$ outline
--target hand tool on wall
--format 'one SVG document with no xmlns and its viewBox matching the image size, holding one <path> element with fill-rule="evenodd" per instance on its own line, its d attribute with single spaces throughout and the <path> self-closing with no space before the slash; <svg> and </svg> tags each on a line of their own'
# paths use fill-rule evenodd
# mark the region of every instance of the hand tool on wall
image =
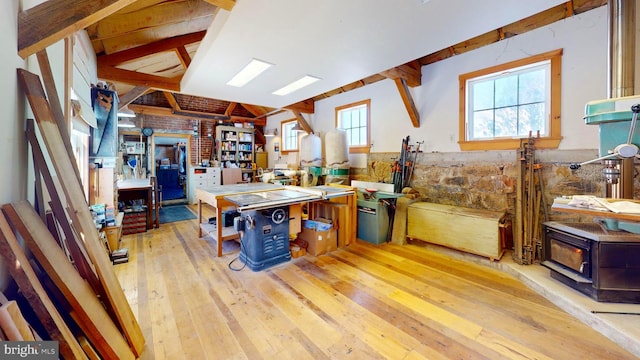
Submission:
<svg viewBox="0 0 640 360">
<path fill-rule="evenodd" d="M 410 165 L 410 169 L 409 169 L 407 178 L 404 184 L 403 183 L 403 188 L 406 187 L 410 186 L 410 181 L 413 174 L 418 153 L 419 153 L 420 149 L 420 145 L 424 143 L 424 141 L 420 142 L 417 142 L 417 146 L 413 152 L 414 153 L 413 158 Z"/>
</svg>

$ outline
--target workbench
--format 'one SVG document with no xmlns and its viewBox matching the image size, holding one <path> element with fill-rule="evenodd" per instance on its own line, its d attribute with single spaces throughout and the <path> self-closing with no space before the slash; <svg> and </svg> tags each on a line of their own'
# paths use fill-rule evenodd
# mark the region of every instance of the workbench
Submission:
<svg viewBox="0 0 640 360">
<path fill-rule="evenodd" d="M 307 202 L 337 198 L 344 198 L 355 217 L 357 197 L 355 189 L 347 186 L 318 186 L 305 188 L 301 187 L 266 183 L 244 183 L 240 184 L 224 185 L 196 189 L 196 194 L 198 201 L 198 218 L 199 224 L 198 237 L 203 237 L 203 231 L 211 235 L 217 243 L 217 257 L 222 256 L 222 242 L 239 238 L 238 233 L 232 227 L 216 226 L 222 223 L 222 209 L 233 207 L 240 211 L 249 210 L 265 209 L 277 206 L 298 204 L 303 202 Z M 208 204 L 214 208 L 216 215 L 216 224 L 210 224 L 202 219 L 202 203 Z M 353 235 L 355 242 L 355 231 Z"/>
</svg>

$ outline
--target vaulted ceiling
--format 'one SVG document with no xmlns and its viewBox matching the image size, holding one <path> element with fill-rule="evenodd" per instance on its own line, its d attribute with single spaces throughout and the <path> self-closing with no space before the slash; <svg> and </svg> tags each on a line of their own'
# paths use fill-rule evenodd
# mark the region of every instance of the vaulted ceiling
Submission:
<svg viewBox="0 0 640 360">
<path fill-rule="evenodd" d="M 123 105 L 130 103 L 135 110 L 167 115 L 222 119 L 250 120 L 263 122 L 266 115 L 285 109 L 293 110 L 300 119 L 300 113 L 313 113 L 315 101 L 388 78 L 396 82 L 414 125 L 419 127 L 419 115 L 411 110 L 412 101 L 409 88 L 420 85 L 422 66 L 499 41 L 606 4 L 608 0 L 544 0 L 533 2 L 516 2 L 509 0 L 490 0 L 472 3 L 464 0 L 410 0 L 390 3 L 383 0 L 332 0 L 310 3 L 291 0 L 104 0 L 49 0 L 19 14 L 19 54 L 25 57 L 80 29 L 87 30 L 97 57 L 99 79 L 115 84 Z M 223 84 L 253 57 L 275 63 L 274 68 L 254 85 L 238 90 Z M 276 98 L 270 93 L 294 77 L 306 74 L 320 76 L 322 81 L 289 97 Z"/>
</svg>

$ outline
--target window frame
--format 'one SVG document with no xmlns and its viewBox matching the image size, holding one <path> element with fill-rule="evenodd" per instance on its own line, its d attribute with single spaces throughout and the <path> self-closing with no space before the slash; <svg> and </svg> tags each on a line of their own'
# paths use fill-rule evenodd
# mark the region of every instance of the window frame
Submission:
<svg viewBox="0 0 640 360">
<path fill-rule="evenodd" d="M 467 124 L 466 120 L 467 110 L 467 82 L 472 79 L 544 61 L 549 59 L 550 63 L 550 104 L 549 135 L 536 140 L 536 148 L 557 149 L 562 138 L 561 131 L 561 85 L 562 49 L 555 50 L 483 69 L 459 75 L 459 148 L 464 151 L 485 150 L 510 150 L 520 148 L 521 138 L 516 137 L 510 138 L 497 138 L 485 140 L 467 140 Z"/>
<path fill-rule="evenodd" d="M 371 146 L 371 99 L 368 99 L 356 102 L 355 102 L 337 107 L 335 109 L 335 128 L 342 129 L 340 126 L 340 122 L 339 113 L 344 110 L 357 107 L 365 105 L 367 110 L 366 119 L 367 126 L 366 133 L 366 144 L 362 145 L 353 146 L 349 145 L 349 153 L 369 153 Z"/>
<path fill-rule="evenodd" d="M 281 155 L 285 155 L 292 152 L 299 152 L 300 136 L 300 132 L 286 131 L 284 126 L 288 126 L 292 122 L 294 126 L 298 119 L 291 119 L 285 120 L 281 122 L 281 135 L 280 142 L 281 140 L 280 149 Z M 290 133 L 295 133 L 296 141 L 296 149 L 288 149 L 285 147 L 286 143 L 285 139 L 289 136 Z"/>
</svg>

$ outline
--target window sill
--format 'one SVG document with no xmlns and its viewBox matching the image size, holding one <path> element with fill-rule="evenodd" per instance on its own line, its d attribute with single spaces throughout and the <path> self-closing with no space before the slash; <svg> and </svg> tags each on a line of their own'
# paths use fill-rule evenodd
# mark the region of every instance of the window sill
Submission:
<svg viewBox="0 0 640 360">
<path fill-rule="evenodd" d="M 369 154 L 370 152 L 370 147 L 368 146 L 366 147 L 349 147 L 349 153 L 351 154 L 360 153 Z"/>
<path fill-rule="evenodd" d="M 464 151 L 491 150 L 515 150 L 520 148 L 521 140 L 526 142 L 527 138 L 521 139 L 518 138 L 514 139 L 501 139 L 477 141 L 462 141 L 458 142 L 461 150 Z M 535 147 L 538 149 L 557 149 L 562 138 L 535 138 Z"/>
</svg>

